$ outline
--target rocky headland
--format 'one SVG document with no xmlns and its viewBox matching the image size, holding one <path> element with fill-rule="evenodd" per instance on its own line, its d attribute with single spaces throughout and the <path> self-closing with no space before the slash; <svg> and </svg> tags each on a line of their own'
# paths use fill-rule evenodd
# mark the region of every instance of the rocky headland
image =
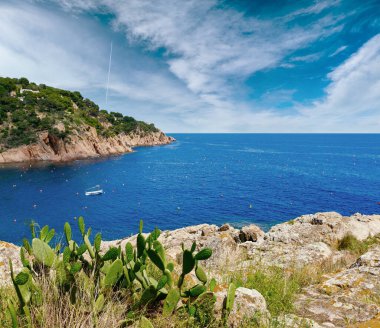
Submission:
<svg viewBox="0 0 380 328">
<path fill-rule="evenodd" d="M 380 310 L 380 241 L 376 238 L 380 233 L 380 215 L 365 215 L 357 214 L 347 217 L 334 212 L 328 212 L 302 216 L 290 221 L 273 226 L 268 232 L 263 232 L 256 224 L 237 229 L 227 224 L 220 226 L 205 224 L 187 227 L 171 231 L 164 231 L 159 238 L 166 250 L 167 256 L 177 263 L 181 265 L 181 248 L 182 242 L 188 248 L 195 240 L 199 248 L 210 247 L 213 251 L 213 256 L 204 264 L 209 274 L 215 277 L 219 284 L 215 309 L 217 316 L 226 296 L 226 277 L 238 274 L 243 278 L 258 268 L 264 270 L 275 267 L 280 268 L 285 272 L 302 272 L 308 281 L 296 297 L 293 310 L 278 319 L 284 327 L 378 327 Z M 238 327 L 244 318 L 260 313 L 264 328 L 271 318 L 265 297 L 256 290 L 241 287 L 237 289 L 235 303 L 228 322 L 230 327 Z M 16 268 L 22 268 L 18 259 L 19 247 L 10 243 L 0 242 L 0 278 L 3 283 L 9 283 L 9 271 L 7 259 L 11 258 Z M 361 254 L 338 245 L 348 236 L 366 245 Z M 104 250 L 111 246 L 124 246 L 127 242 L 136 243 L 136 236 L 101 243 Z"/>
<path fill-rule="evenodd" d="M 9 163 L 34 162 L 39 161 L 65 162 L 80 159 L 94 158 L 114 155 L 118 155 L 131 152 L 133 147 L 142 146 L 152 146 L 169 144 L 175 140 L 173 137 L 167 136 L 161 131 L 150 132 L 146 133 L 142 131 L 135 131 L 129 134 L 123 133 L 110 137 L 104 137 L 98 134 L 95 128 L 90 126 L 83 126 L 82 128 L 71 132 L 70 139 L 65 140 L 57 137 L 47 131 L 39 133 L 36 142 L 32 144 L 19 146 L 0 153 L 0 164 Z"/>
<path fill-rule="evenodd" d="M 121 113 L 100 109 L 98 105 L 89 99 L 85 98 L 78 92 L 59 89 L 42 84 L 38 85 L 23 78 L 6 78 L 0 77 L 0 164 L 45 161 L 59 162 L 121 154 L 133 151 L 131 147 L 161 145 L 173 142 L 174 138 L 167 136 L 151 123 L 147 123 Z"/>
</svg>

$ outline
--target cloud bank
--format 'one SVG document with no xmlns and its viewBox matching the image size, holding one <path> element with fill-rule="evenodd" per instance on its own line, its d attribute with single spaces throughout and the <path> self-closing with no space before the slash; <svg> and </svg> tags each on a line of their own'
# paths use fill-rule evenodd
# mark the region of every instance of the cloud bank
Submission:
<svg viewBox="0 0 380 328">
<path fill-rule="evenodd" d="M 343 62 L 331 68 L 324 91 L 324 96 L 308 105 L 293 99 L 297 89 L 282 86 L 275 91 L 251 97 L 259 87 L 246 82 L 258 73 L 269 76 L 278 68 L 291 70 L 298 65 L 315 63 L 324 55 L 324 51 L 308 51 L 311 46 L 341 32 L 344 27 L 345 13 L 332 15 L 329 9 L 338 7 L 341 2 L 330 0 L 315 2 L 305 7 L 286 11 L 268 18 L 250 15 L 245 11 L 215 0 L 195 1 L 158 0 L 154 1 L 142 0 L 114 1 L 108 0 L 55 0 L 65 11 L 53 11 L 42 8 L 43 1 L 37 1 L 26 7 L 18 5 L 0 5 L 0 30 L 7 32 L 0 35 L 1 75 L 17 76 L 26 75 L 33 80 L 72 89 L 79 88 L 102 103 L 106 72 L 109 34 L 123 34 L 125 43 L 119 50 L 120 57 L 114 64 L 110 88 L 113 108 L 156 123 L 165 130 L 174 132 L 380 132 L 380 85 L 380 35 L 375 35 Z M 89 19 L 92 14 L 109 15 L 111 23 L 105 28 Z M 288 100 L 293 103 L 292 111 L 282 111 L 274 104 Z M 348 47 L 344 44 L 331 53 L 331 58 L 337 58 Z M 138 53 L 130 53 L 129 49 L 135 49 Z"/>
</svg>

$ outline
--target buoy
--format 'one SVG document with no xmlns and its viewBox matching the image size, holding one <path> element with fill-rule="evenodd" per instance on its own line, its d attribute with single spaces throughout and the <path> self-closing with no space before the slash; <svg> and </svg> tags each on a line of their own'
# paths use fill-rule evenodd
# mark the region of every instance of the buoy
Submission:
<svg viewBox="0 0 380 328">
<path fill-rule="evenodd" d="M 252 204 L 251 205 L 250 203 L 249 208 L 252 208 Z"/>
</svg>

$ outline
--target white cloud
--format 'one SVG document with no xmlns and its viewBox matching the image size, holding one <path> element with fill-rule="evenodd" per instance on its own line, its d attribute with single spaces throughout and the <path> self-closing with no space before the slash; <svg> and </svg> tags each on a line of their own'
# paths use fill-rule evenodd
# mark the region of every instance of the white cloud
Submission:
<svg viewBox="0 0 380 328">
<path fill-rule="evenodd" d="M 96 78 L 102 70 L 94 63 L 99 63 L 99 59 L 93 51 L 94 47 L 101 50 L 102 46 L 87 31 L 79 27 L 80 23 L 73 20 L 69 22 L 53 12 L 39 9 L 25 3 L 17 2 L 11 5 L 0 3 L 0 67 L 1 75 L 16 77 L 24 76 L 39 83 L 51 84 L 59 87 L 80 88 L 90 83 L 95 85 L 101 83 Z"/>
<path fill-rule="evenodd" d="M 246 16 L 241 12 L 231 8 L 221 8 L 219 2 L 215 0 L 198 1 L 194 0 L 183 1 L 171 0 L 159 0 L 155 1 L 145 0 L 114 1 L 108 0 L 76 0 L 72 1 L 60 0 L 65 9 L 107 10 L 115 16 L 114 26 L 125 31 L 129 39 L 145 42 L 150 49 L 165 48 L 168 53 L 167 63 L 171 72 L 179 79 L 185 83 L 191 92 L 199 95 L 211 93 L 223 97 L 234 91 L 235 84 L 230 81 L 235 78 L 243 79 L 259 71 L 275 67 L 281 65 L 281 60 L 290 53 L 306 46 L 317 39 L 335 32 L 339 27 L 335 18 L 331 16 L 325 16 L 304 27 L 296 26 L 289 28 L 286 24 L 290 21 L 288 16 L 270 20 L 262 20 Z M 302 11 L 295 12 L 292 19 L 299 15 L 318 13 L 329 6 L 335 5 L 338 1 L 324 1 Z"/>
<path fill-rule="evenodd" d="M 127 35 L 129 41 L 139 48 L 143 45 L 148 52 L 139 52 L 140 61 L 128 53 L 125 60 L 115 59 L 111 77 L 111 108 L 152 122 L 167 131 L 178 132 L 352 132 L 379 131 L 380 113 L 379 87 L 380 37 L 375 37 L 367 43 L 355 54 L 329 74 L 330 83 L 323 99 L 306 108 L 296 104 L 293 100 L 294 90 L 277 90 L 262 97 L 258 102 L 239 100 L 244 79 L 259 71 L 263 71 L 276 67 L 294 67 L 285 61 L 295 51 L 306 47 L 316 41 L 340 30 L 340 19 L 324 13 L 329 6 L 338 5 L 338 1 L 325 1 L 316 3 L 312 6 L 269 21 L 246 16 L 232 8 L 221 10 L 216 0 L 194 1 L 158 0 L 154 1 L 142 0 L 114 1 L 108 0 L 58 0 L 68 12 L 75 12 L 76 16 L 50 11 L 37 6 L 16 4 L 0 4 L 0 69 L 2 75 L 25 76 L 37 82 L 72 89 L 79 88 L 95 95 L 95 100 L 102 104 L 108 57 L 109 38 L 101 33 L 110 33 L 80 14 L 81 9 L 114 14 L 113 27 Z M 319 15 L 309 26 L 301 27 L 294 23 L 290 29 L 287 24 L 298 15 Z M 149 50 L 164 49 L 166 53 L 157 66 L 148 64 L 144 56 L 149 57 Z M 274 109 L 276 99 L 295 104 L 291 114 Z M 305 56 L 300 58 L 294 57 L 294 61 L 310 61 L 315 58 Z"/>
<path fill-rule="evenodd" d="M 346 49 L 347 49 L 348 46 L 346 45 L 342 46 L 341 46 L 335 50 L 332 54 L 329 55 L 329 57 L 331 57 L 335 56 L 340 53 Z"/>
</svg>

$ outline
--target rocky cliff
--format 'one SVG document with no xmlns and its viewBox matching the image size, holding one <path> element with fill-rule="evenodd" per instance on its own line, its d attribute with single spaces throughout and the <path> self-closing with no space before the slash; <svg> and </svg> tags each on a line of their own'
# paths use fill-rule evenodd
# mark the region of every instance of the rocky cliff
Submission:
<svg viewBox="0 0 380 328">
<path fill-rule="evenodd" d="M 181 243 L 188 249 L 195 240 L 199 248 L 208 247 L 213 248 L 213 256 L 203 263 L 211 276 L 217 277 L 221 289 L 216 293 L 217 298 L 215 313 L 220 315 L 222 305 L 226 297 L 225 285 L 226 277 L 237 274 L 246 276 L 259 268 L 264 270 L 278 266 L 283 272 L 302 271 L 307 281 L 297 295 L 292 312 L 284 314 L 278 327 L 378 327 L 380 323 L 380 241 L 377 237 L 380 233 L 380 215 L 365 215 L 357 214 L 347 217 L 334 212 L 329 212 L 302 216 L 290 221 L 274 226 L 266 233 L 257 226 L 252 224 L 241 229 L 236 229 L 227 224 L 220 226 L 204 224 L 163 232 L 159 238 L 166 249 L 167 256 L 181 265 Z M 262 327 L 269 327 L 268 321 L 273 319 L 269 312 L 265 295 L 256 290 L 241 287 L 237 289 L 235 303 L 228 320 L 228 327 L 240 327 L 244 317 L 251 317 L 260 312 Z M 7 264 L 7 257 L 14 259 L 14 264 L 17 268 L 21 267 L 18 257 L 19 247 L 3 242 L 0 246 L 0 279 L 9 282 L 9 274 Z M 351 250 L 339 247 L 341 241 L 348 236 L 352 236 L 358 241 L 369 246 L 360 255 Z M 129 241 L 135 244 L 136 236 L 102 243 L 103 250 L 111 246 L 123 246 Z M 321 273 L 317 281 L 311 279 L 317 272 Z"/>
<path fill-rule="evenodd" d="M 146 132 L 138 130 L 128 134 L 122 133 L 112 137 L 104 137 L 98 134 L 95 128 L 90 126 L 82 126 L 81 129 L 72 130 L 70 137 L 64 140 L 46 131 L 39 133 L 37 142 L 28 145 L 24 145 L 4 151 L 0 153 L 0 163 L 11 163 L 41 161 L 52 161 L 56 162 L 69 161 L 78 159 L 93 158 L 103 156 L 116 155 L 131 152 L 133 147 L 138 146 L 148 146 L 169 144 L 175 140 L 173 137 L 167 136 L 161 131 L 154 131 Z"/>
<path fill-rule="evenodd" d="M 69 91 L 31 82 L 24 78 L 8 78 L 0 77 L 0 163 L 9 163 L 39 161 L 64 161 L 119 154 L 131 152 L 133 146 L 149 146 L 167 144 L 175 140 L 167 136 L 151 123 L 147 123 L 121 113 L 100 109 L 98 105 L 89 99 L 85 98 L 77 91 Z"/>
</svg>

